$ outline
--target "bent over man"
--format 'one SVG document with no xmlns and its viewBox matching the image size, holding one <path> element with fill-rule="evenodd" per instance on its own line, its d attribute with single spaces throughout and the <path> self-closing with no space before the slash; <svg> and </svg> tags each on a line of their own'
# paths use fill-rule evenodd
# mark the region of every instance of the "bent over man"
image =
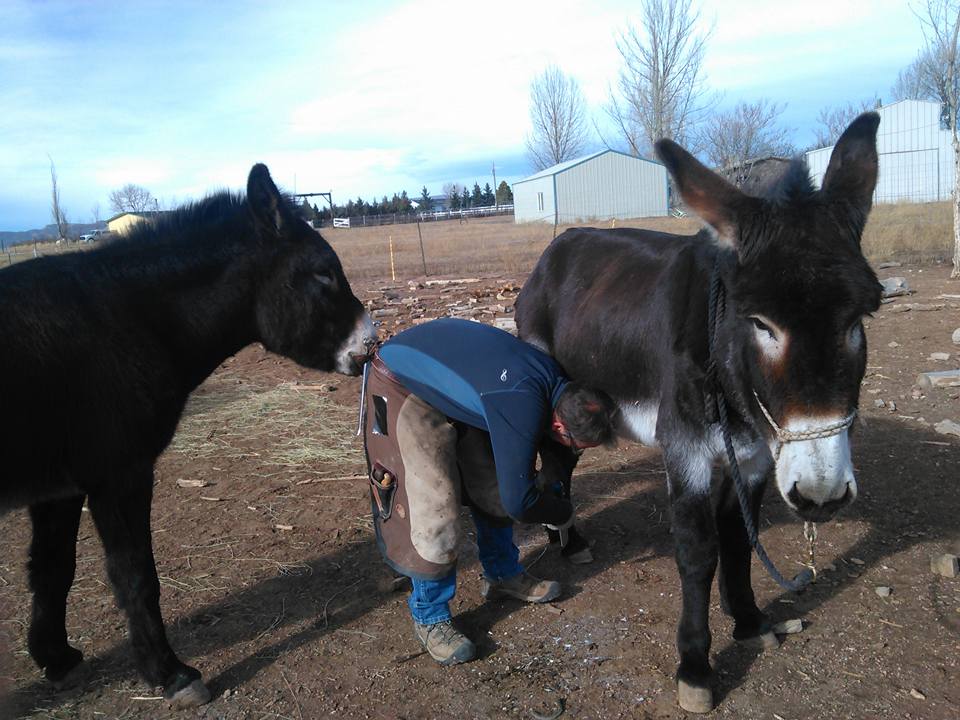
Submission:
<svg viewBox="0 0 960 720">
<path fill-rule="evenodd" d="M 512 522 L 541 523 L 561 532 L 573 524 L 573 506 L 559 491 L 564 479 L 557 472 L 535 471 L 536 457 L 542 444 L 551 440 L 576 450 L 609 442 L 614 437 L 613 403 L 606 395 L 580 387 L 567 379 L 551 356 L 499 329 L 465 320 L 441 319 L 404 331 L 385 343 L 368 366 L 364 405 L 365 444 L 371 479 L 374 521 L 378 545 L 389 566 L 413 580 L 409 604 L 417 638 L 434 659 L 447 666 L 473 659 L 476 645 L 452 626 L 449 602 L 455 594 L 460 502 L 469 506 L 476 526 L 479 555 L 484 574 L 482 593 L 486 599 L 507 596 L 530 602 L 546 602 L 560 595 L 560 583 L 538 580 L 524 572 L 512 535 Z"/>
</svg>

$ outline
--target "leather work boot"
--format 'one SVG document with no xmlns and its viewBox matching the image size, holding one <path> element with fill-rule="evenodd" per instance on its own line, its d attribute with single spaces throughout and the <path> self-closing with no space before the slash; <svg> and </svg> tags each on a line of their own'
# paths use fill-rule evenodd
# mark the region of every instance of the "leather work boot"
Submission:
<svg viewBox="0 0 960 720">
<path fill-rule="evenodd" d="M 432 658 L 442 665 L 448 666 L 470 661 L 476 657 L 476 647 L 472 641 L 453 627 L 452 622 L 448 620 L 430 625 L 422 625 L 414 622 L 415 636 Z"/>
<path fill-rule="evenodd" d="M 496 581 L 484 577 L 481 592 L 482 596 L 487 600 L 491 600 L 501 597 L 510 597 L 532 603 L 544 603 L 555 599 L 561 594 L 561 586 L 559 582 L 539 579 L 523 572 L 515 576 L 504 580 Z"/>
</svg>

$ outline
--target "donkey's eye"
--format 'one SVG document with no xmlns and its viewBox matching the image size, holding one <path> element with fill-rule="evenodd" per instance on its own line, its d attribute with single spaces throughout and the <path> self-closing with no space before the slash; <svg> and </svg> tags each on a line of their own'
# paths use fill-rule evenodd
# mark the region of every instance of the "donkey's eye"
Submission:
<svg viewBox="0 0 960 720">
<path fill-rule="evenodd" d="M 337 285 L 337 280 L 333 275 L 321 273 L 314 273 L 313 277 L 320 285 L 326 288 L 330 288 L 336 291 Z"/>
<path fill-rule="evenodd" d="M 773 330 L 768 325 L 758 318 L 754 316 L 748 318 L 756 330 L 766 333 L 772 339 L 776 339 L 776 336 Z"/>
</svg>

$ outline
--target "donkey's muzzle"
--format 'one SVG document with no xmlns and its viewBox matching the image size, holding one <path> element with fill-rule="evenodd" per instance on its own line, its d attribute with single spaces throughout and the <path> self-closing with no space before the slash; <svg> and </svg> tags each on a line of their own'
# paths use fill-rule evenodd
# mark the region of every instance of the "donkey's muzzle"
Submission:
<svg viewBox="0 0 960 720">
<path fill-rule="evenodd" d="M 844 507 L 852 502 L 855 498 L 855 494 L 851 490 L 849 482 L 843 496 L 837 499 L 829 500 L 821 504 L 803 497 L 798 490 L 795 483 L 789 492 L 787 498 L 798 516 L 802 519 L 811 522 L 824 522 L 831 519 Z"/>
</svg>

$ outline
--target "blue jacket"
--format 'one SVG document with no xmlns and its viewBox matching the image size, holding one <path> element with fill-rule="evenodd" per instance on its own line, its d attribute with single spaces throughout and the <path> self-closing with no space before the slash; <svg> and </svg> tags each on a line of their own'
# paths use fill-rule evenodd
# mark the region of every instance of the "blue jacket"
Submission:
<svg viewBox="0 0 960 720">
<path fill-rule="evenodd" d="M 458 319 L 441 319 L 425 323 L 400 333 L 380 347 L 379 354 L 385 364 L 407 389 L 450 418 L 487 431 L 491 440 L 502 503 L 509 515 L 519 522 L 561 524 L 567 521 L 573 512 L 571 504 L 548 490 L 541 493 L 536 484 L 535 461 L 540 444 L 548 430 L 553 409 L 568 381 L 553 358 L 506 332 L 484 324 Z"/>
</svg>

